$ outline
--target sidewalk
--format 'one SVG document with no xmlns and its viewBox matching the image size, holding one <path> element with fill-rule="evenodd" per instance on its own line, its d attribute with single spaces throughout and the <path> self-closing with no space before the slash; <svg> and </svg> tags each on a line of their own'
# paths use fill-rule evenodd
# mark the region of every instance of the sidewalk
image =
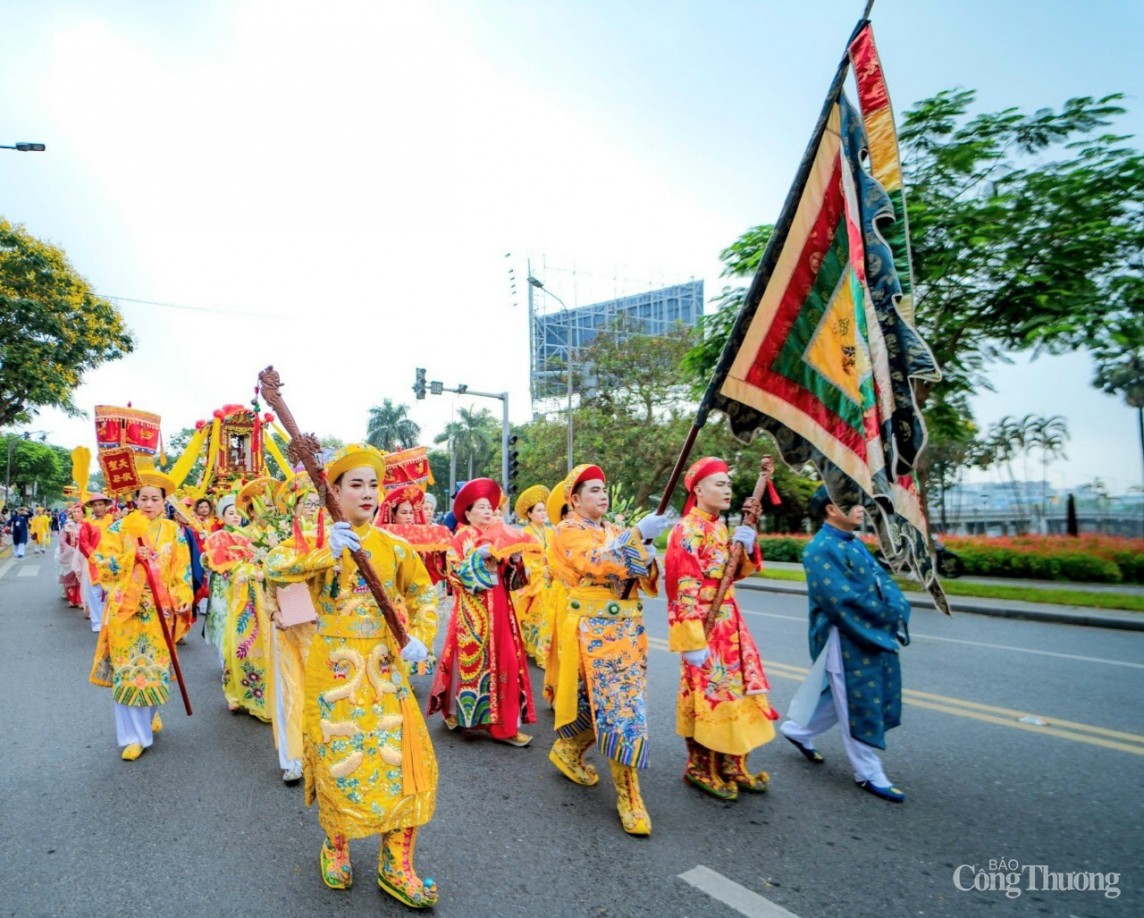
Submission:
<svg viewBox="0 0 1144 918">
<path fill-rule="evenodd" d="M 1036 621 L 1136 631 L 1144 631 L 1144 613 L 1127 611 L 1087 608 L 1061 604 L 1035 603 L 1001 599 L 949 596 L 950 609 L 956 613 L 967 613 Z M 750 577 L 735 584 L 738 589 L 794 595 L 806 595 L 805 582 L 770 580 L 759 577 Z M 913 608 L 934 611 L 933 602 L 927 593 L 907 591 L 905 595 Z M 767 562 L 769 568 L 790 570 L 802 568 L 801 564 L 778 562 Z M 979 578 L 960 578 L 972 582 L 996 582 Z M 1085 585 L 1069 584 L 1075 588 L 1085 588 Z M 1045 585 L 1039 581 L 1030 583 L 1037 586 Z"/>
</svg>

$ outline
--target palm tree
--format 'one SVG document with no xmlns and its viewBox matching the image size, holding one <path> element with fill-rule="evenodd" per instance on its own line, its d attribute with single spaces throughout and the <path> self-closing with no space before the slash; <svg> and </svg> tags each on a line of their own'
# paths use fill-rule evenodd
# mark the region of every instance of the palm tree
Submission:
<svg viewBox="0 0 1144 918">
<path fill-rule="evenodd" d="M 1067 458 L 1064 451 L 1064 445 L 1070 437 L 1065 419 L 1057 414 L 1046 418 L 1044 417 L 1037 418 L 1032 430 L 1030 445 L 1039 448 L 1042 453 L 1042 520 L 1047 516 L 1047 465 L 1050 456 L 1054 457 Z"/>
<path fill-rule="evenodd" d="M 367 424 L 367 442 L 382 450 L 391 451 L 410 448 L 417 444 L 420 434 L 420 427 L 408 415 L 408 406 L 401 404 L 395 404 L 387 397 L 381 406 L 375 406 L 369 409 L 369 418 Z"/>
<path fill-rule="evenodd" d="M 435 443 L 444 443 L 452 439 L 455 454 L 463 460 L 467 459 L 469 481 L 474 477 L 477 469 L 484 471 L 492 458 L 494 445 L 498 438 L 500 425 L 492 413 L 487 409 L 460 408 L 457 413 L 458 419 L 447 424 L 444 431 L 435 438 Z"/>
</svg>

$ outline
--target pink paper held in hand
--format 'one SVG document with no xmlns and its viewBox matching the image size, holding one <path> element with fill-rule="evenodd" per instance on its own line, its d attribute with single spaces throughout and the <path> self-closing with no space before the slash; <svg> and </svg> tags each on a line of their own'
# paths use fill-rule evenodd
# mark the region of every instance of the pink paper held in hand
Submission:
<svg viewBox="0 0 1144 918">
<path fill-rule="evenodd" d="M 277 599 L 279 610 L 279 620 L 282 627 L 289 627 L 314 621 L 318 618 L 308 586 L 304 583 L 295 583 L 284 586 L 279 586 L 277 590 Z"/>
</svg>

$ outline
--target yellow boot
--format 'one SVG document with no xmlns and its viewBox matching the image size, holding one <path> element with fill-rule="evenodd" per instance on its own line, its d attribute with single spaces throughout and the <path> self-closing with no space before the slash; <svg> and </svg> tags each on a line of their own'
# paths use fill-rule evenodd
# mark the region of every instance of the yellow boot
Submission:
<svg viewBox="0 0 1144 918">
<path fill-rule="evenodd" d="M 734 781 L 724 780 L 718 770 L 719 755 L 691 738 L 686 738 L 688 753 L 688 760 L 683 777 L 689 783 L 710 795 L 720 799 L 729 800 L 737 799 L 738 789 Z"/>
<path fill-rule="evenodd" d="M 327 838 L 323 843 L 320 854 L 320 867 L 323 881 L 330 889 L 341 890 L 348 889 L 352 886 L 353 878 L 348 839 L 340 835 L 336 835 L 331 839 Z"/>
<path fill-rule="evenodd" d="M 142 746 L 138 744 L 128 744 L 123 750 L 121 754 L 121 758 L 126 761 L 133 761 L 137 759 L 142 755 L 144 750 Z"/>
<path fill-rule="evenodd" d="M 770 780 L 770 775 L 764 771 L 752 774 L 747 768 L 746 755 L 736 755 L 716 754 L 716 758 L 721 760 L 721 775 L 728 781 L 746 791 L 757 793 L 762 793 L 768 791 Z"/>
<path fill-rule="evenodd" d="M 151 724 L 153 734 L 158 734 L 162 732 L 163 724 L 159 714 L 157 711 L 153 716 Z"/>
<path fill-rule="evenodd" d="M 592 786 L 598 783 L 599 777 L 597 770 L 589 763 L 585 762 L 583 756 L 594 740 L 594 732 L 588 728 L 570 739 L 557 738 L 549 754 L 549 759 L 567 778 L 575 783 L 586 786 Z"/>
<path fill-rule="evenodd" d="M 621 764 L 609 759 L 609 763 L 617 793 L 617 807 L 624 831 L 630 835 L 647 836 L 651 835 L 651 822 L 640 792 L 637 770 L 631 766 Z"/>
<path fill-rule="evenodd" d="M 434 880 L 430 878 L 420 879 L 413 868 L 413 859 L 417 830 L 414 826 L 388 832 L 383 835 L 379 854 L 378 883 L 381 889 L 407 906 L 417 909 L 427 909 L 437 905 L 439 894 Z"/>
</svg>

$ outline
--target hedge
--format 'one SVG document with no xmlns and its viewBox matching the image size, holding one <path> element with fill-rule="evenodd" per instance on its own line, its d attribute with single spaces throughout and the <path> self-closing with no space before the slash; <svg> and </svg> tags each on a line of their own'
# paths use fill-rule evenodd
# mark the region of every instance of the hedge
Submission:
<svg viewBox="0 0 1144 918">
<path fill-rule="evenodd" d="M 1144 583 L 1144 540 L 1091 535 L 1075 538 L 1064 536 L 984 537 L 949 537 L 943 541 L 965 563 L 965 575 L 1100 583 Z M 772 536 L 762 535 L 759 540 L 765 559 L 781 562 L 801 562 L 803 550 L 810 537 L 797 535 Z"/>
</svg>

